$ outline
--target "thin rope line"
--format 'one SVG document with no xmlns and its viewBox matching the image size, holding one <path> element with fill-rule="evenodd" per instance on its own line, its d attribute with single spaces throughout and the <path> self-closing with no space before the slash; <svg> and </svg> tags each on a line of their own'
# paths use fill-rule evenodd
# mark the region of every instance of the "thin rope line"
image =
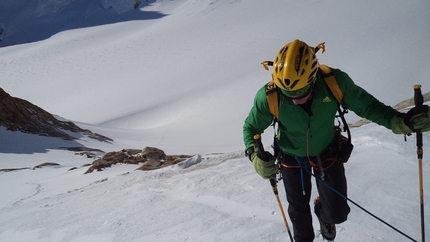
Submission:
<svg viewBox="0 0 430 242">
<path fill-rule="evenodd" d="M 308 170 L 305 166 L 301 166 L 305 163 L 302 162 L 307 162 L 301 157 L 296 157 L 296 159 L 300 165 L 302 169 L 303 169 L 311 175 L 320 182 L 336 193 L 340 196 L 353 204 L 365 212 L 373 217 L 379 221 L 383 223 L 397 232 L 401 234 L 412 241 L 416 242 L 418 241 L 412 238 L 393 226 L 383 220 L 372 213 L 365 209 L 361 206 L 355 202 L 339 192 L 335 189 Z"/>
</svg>

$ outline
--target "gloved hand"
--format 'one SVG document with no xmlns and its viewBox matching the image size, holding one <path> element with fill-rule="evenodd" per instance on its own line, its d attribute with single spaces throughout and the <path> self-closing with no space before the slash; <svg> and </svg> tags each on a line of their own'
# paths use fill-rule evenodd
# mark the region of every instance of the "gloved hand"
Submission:
<svg viewBox="0 0 430 242">
<path fill-rule="evenodd" d="M 395 116 L 393 117 L 391 123 L 391 130 L 396 134 L 409 134 L 418 130 L 421 130 L 421 132 L 426 132 L 430 130 L 430 119 L 428 111 L 429 111 L 429 107 L 426 105 L 424 105 L 420 108 L 414 107 L 405 114 L 407 115 Z"/>
<path fill-rule="evenodd" d="M 412 133 L 412 130 L 406 125 L 404 121 L 404 117 L 405 115 L 401 114 L 403 115 L 397 115 L 392 118 L 391 123 L 391 129 L 393 133 L 398 134 L 408 134 L 408 135 Z"/>
<path fill-rule="evenodd" d="M 405 123 L 411 130 L 415 132 L 419 130 L 422 132 L 426 132 L 430 130 L 429 106 L 425 105 L 420 106 L 422 107 L 415 107 L 409 110 L 404 118 Z"/>
<path fill-rule="evenodd" d="M 275 159 L 272 154 L 266 151 L 265 151 L 264 155 L 265 157 L 260 158 L 258 147 L 254 146 L 254 151 L 251 155 L 250 158 L 253 164 L 253 166 L 256 172 L 264 179 L 271 179 L 276 178 L 276 174 L 278 173 L 279 169 L 278 165 L 275 164 Z"/>
</svg>

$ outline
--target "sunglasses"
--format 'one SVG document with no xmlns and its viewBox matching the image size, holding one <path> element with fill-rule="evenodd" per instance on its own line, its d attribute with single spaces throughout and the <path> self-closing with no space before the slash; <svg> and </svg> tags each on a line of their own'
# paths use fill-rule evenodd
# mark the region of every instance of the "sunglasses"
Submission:
<svg viewBox="0 0 430 242">
<path fill-rule="evenodd" d="M 288 95 L 281 91 L 282 95 L 289 99 L 293 100 L 297 100 L 302 99 L 308 97 L 312 93 L 314 88 L 314 84 L 312 83 L 307 92 L 303 94 L 299 95 L 296 95 L 292 96 Z"/>
</svg>

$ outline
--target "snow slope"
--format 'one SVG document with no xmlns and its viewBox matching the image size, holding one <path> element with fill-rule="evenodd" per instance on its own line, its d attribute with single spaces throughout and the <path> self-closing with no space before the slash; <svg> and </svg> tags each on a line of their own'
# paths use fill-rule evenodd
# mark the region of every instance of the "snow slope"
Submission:
<svg viewBox="0 0 430 242">
<path fill-rule="evenodd" d="M 297 37 L 313 45 L 326 41 L 327 51 L 318 55 L 320 62 L 347 71 L 356 82 L 384 102 L 392 105 L 413 95 L 412 84 L 421 83 L 425 92 L 429 90 L 427 78 L 430 74 L 425 61 L 430 52 L 426 45 L 430 36 L 429 19 L 430 2 L 424 1 L 373 1 L 307 0 L 303 1 L 211 0 L 161 0 L 145 2 L 136 10 L 130 7 L 131 1 L 109 1 L 57 0 L 41 1 L 5 0 L 0 2 L 0 28 L 5 28 L 10 35 L 3 36 L 0 51 L 0 87 L 13 96 L 23 98 L 61 117 L 75 121 L 80 126 L 115 139 L 112 144 L 95 142 L 91 140 L 65 141 L 0 130 L 0 168 L 32 167 L 47 161 L 60 163 L 60 167 L 17 171 L 0 174 L 0 241 L 284 241 L 288 239 L 278 207 L 268 182 L 258 177 L 247 159 L 243 158 L 242 124 L 250 109 L 255 92 L 270 78 L 270 73 L 263 70 L 259 64 L 264 60 L 271 60 L 283 45 Z M 419 219 L 418 176 L 414 137 L 410 137 L 408 142 L 377 125 L 371 124 L 352 130 L 355 148 L 352 158 L 346 165 L 350 198 L 415 239 L 420 239 Z M 196 154 L 193 158 L 181 165 L 150 172 L 134 171 L 134 165 L 118 165 L 101 172 L 83 175 L 86 169 L 81 166 L 92 161 L 63 149 L 82 145 L 107 151 L 150 146 L 160 147 L 168 154 Z M 352 211 L 348 221 L 338 226 L 339 232 L 337 241 L 408 241 L 352 205 Z M 429 194 L 429 166 L 426 157 L 424 163 L 425 194 Z M 263 139 L 268 146 L 272 135 L 270 128 Z M 424 134 L 424 154 L 430 138 Z M 285 194 L 280 188 L 280 196 L 286 208 Z M 29 30 L 13 32 L 13 28 Z M 351 123 L 356 117 L 348 115 Z"/>
<path fill-rule="evenodd" d="M 388 104 L 394 104 L 411 96 L 411 85 L 427 79 L 429 72 L 425 61 L 430 52 L 426 46 L 430 33 L 428 12 L 430 5 L 427 1 L 406 1 L 376 1 L 283 1 L 231 0 L 227 1 L 189 0 L 159 1 L 143 6 L 142 11 L 157 12 L 165 16 L 160 18 L 126 21 L 119 20 L 115 23 L 94 25 L 83 28 L 61 31 L 43 41 L 0 48 L 1 86 L 10 94 L 30 101 L 50 112 L 71 120 L 120 128 L 147 130 L 157 130 L 158 137 L 164 136 L 164 141 L 185 135 L 200 144 L 207 146 L 196 151 L 194 147 L 182 147 L 184 152 L 210 152 L 233 151 L 241 148 L 241 127 L 251 105 L 256 90 L 270 79 L 270 73 L 261 68 L 260 63 L 265 60 L 272 60 L 282 46 L 297 37 L 314 45 L 326 41 L 327 53 L 318 55 L 321 62 L 346 70 L 357 83 Z M 64 1 L 81 4 L 82 8 L 92 9 L 82 1 Z M 57 19 L 65 13 L 52 14 L 52 19 Z M 61 1 L 36 2 L 40 5 Z M 75 11 L 78 7 L 70 7 L 70 11 Z M 135 10 L 130 10 L 130 15 L 135 14 Z M 13 18 L 12 13 L 5 17 Z M 1 2 L 15 3 L 9 0 Z"/>
</svg>

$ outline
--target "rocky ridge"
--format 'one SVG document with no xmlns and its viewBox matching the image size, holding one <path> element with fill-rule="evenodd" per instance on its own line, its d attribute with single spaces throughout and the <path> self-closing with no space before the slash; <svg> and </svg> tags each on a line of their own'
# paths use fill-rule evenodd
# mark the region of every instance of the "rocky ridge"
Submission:
<svg viewBox="0 0 430 242">
<path fill-rule="evenodd" d="M 26 133 L 36 134 L 41 136 L 58 137 L 67 140 L 72 140 L 77 139 L 81 136 L 84 135 L 103 142 L 111 142 L 113 140 L 105 136 L 91 132 L 90 130 L 86 130 L 79 127 L 71 121 L 61 121 L 43 109 L 25 100 L 11 96 L 0 87 L 0 126 L 3 126 L 12 131 L 20 131 Z"/>
</svg>

